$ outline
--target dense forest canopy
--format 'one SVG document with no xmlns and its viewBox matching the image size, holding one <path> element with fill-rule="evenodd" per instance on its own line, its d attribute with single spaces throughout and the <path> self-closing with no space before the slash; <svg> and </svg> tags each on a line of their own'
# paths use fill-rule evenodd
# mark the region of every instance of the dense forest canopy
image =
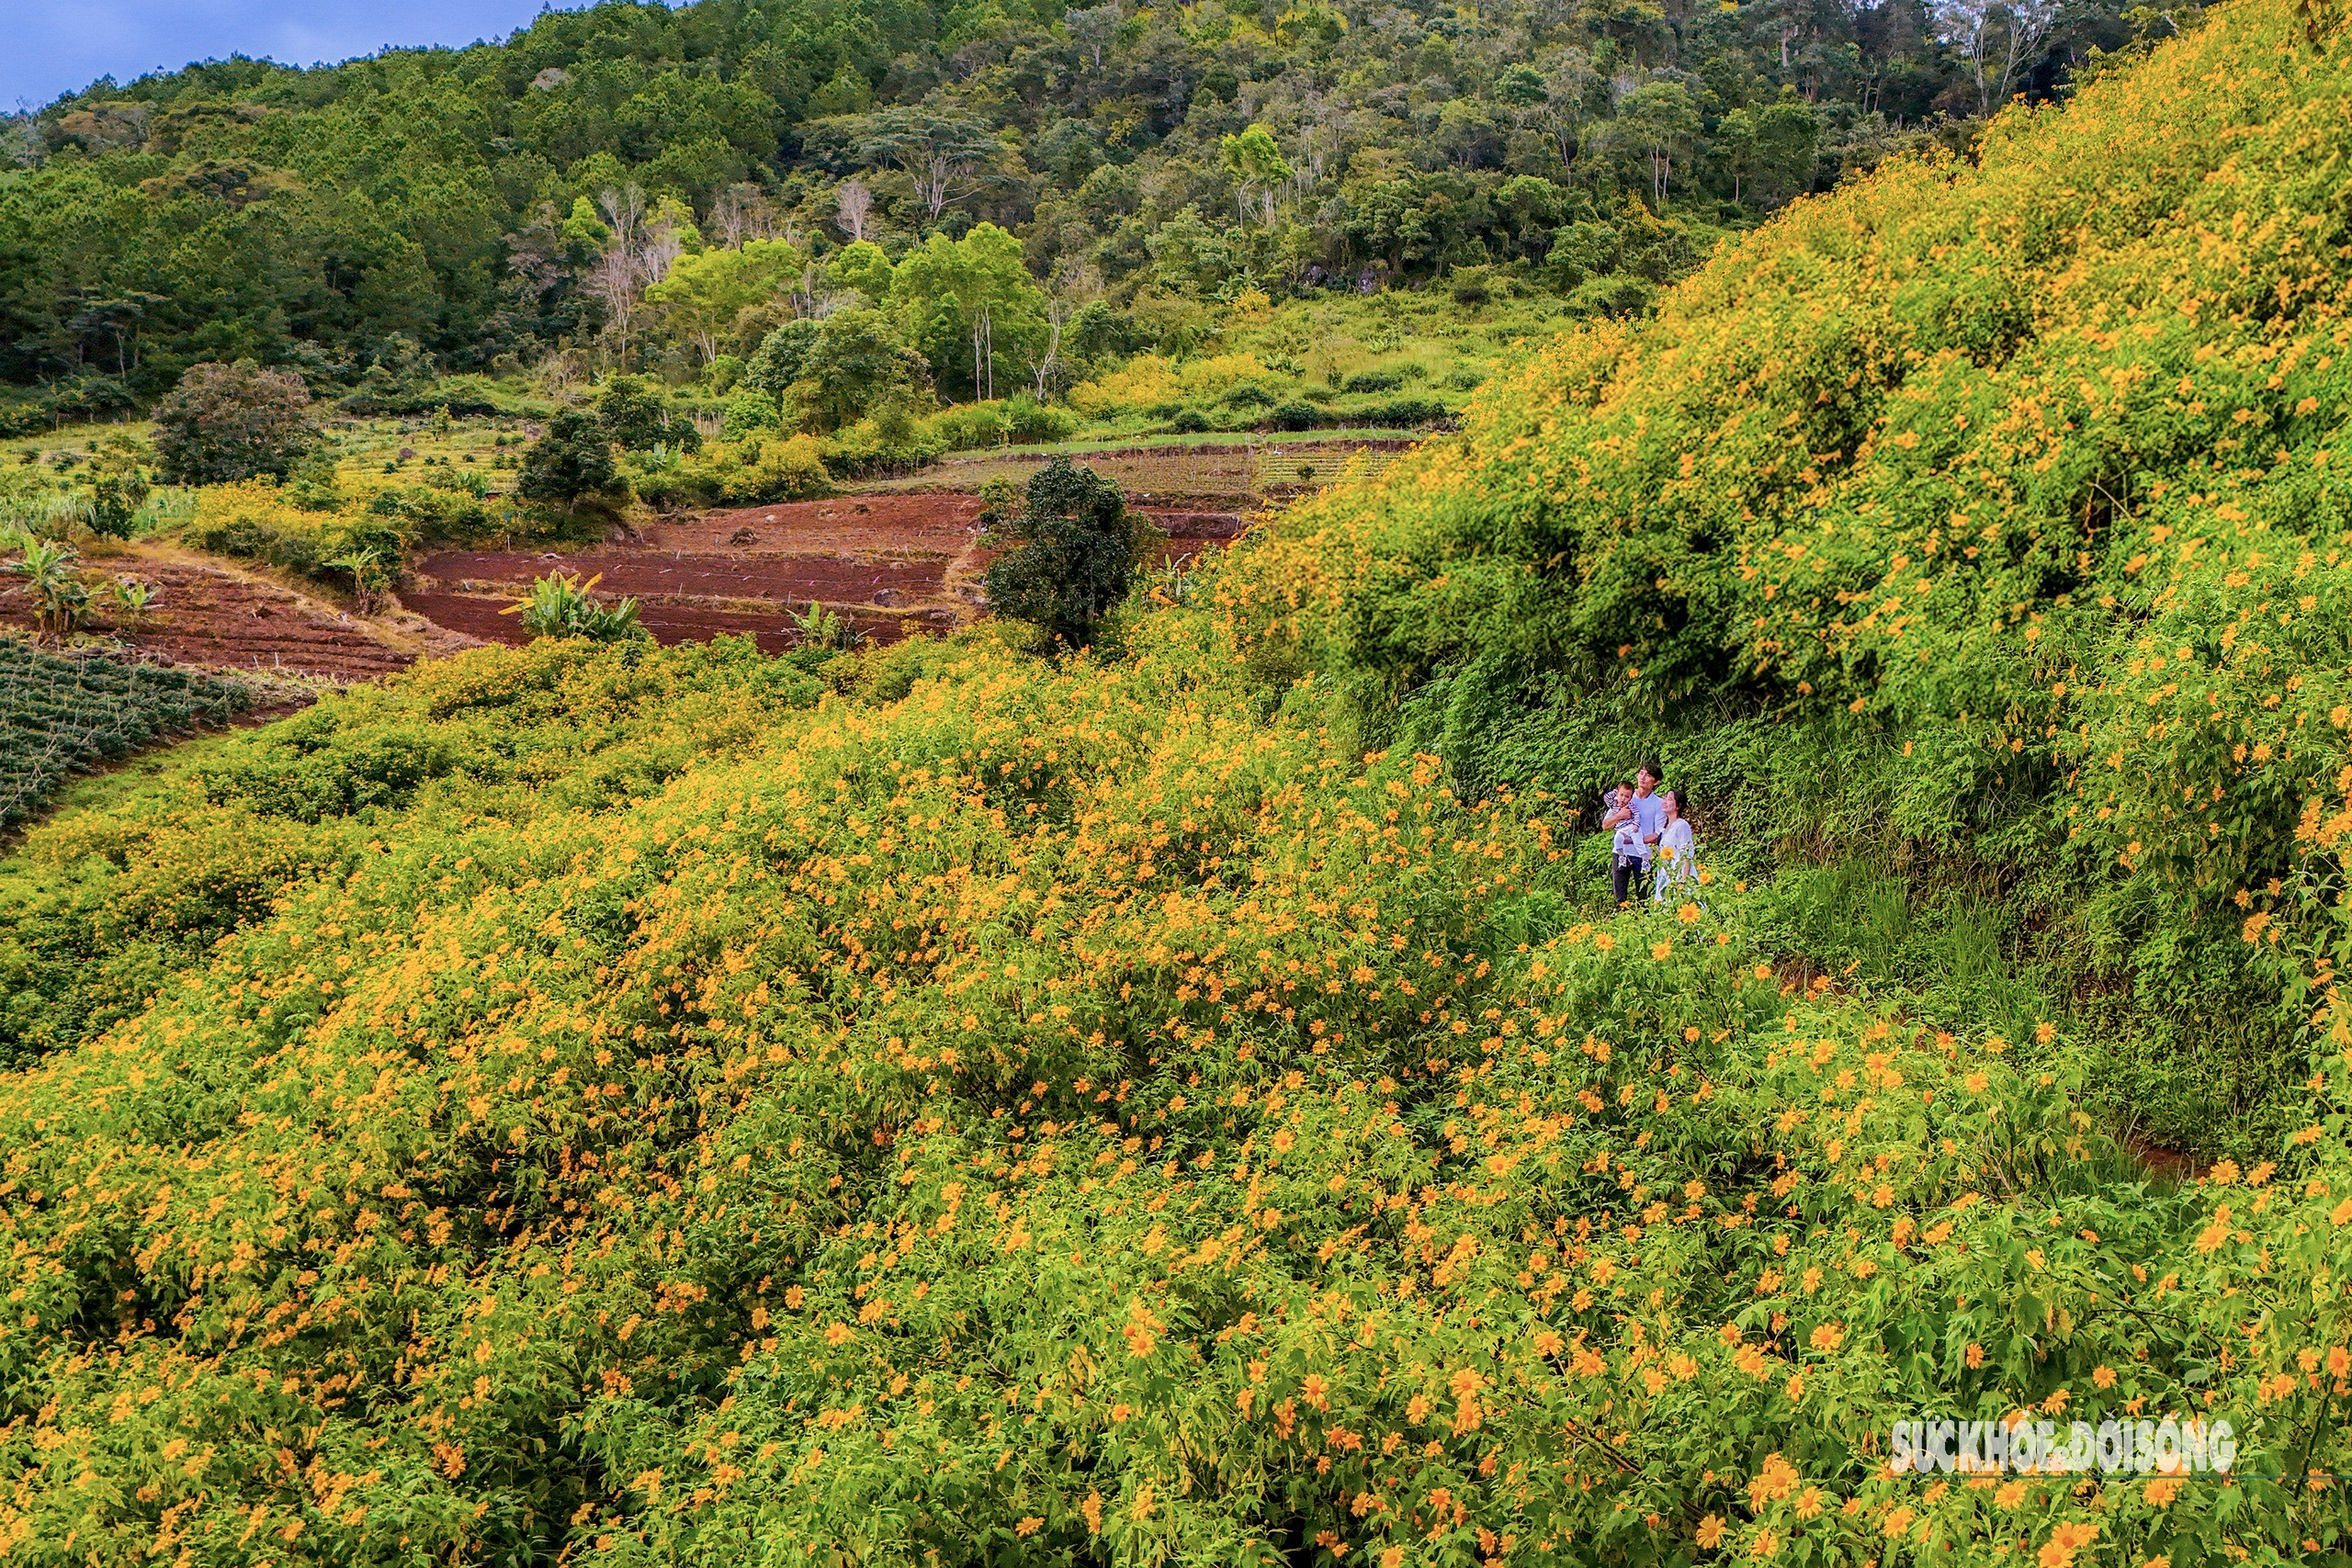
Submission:
<svg viewBox="0 0 2352 1568">
<path fill-rule="evenodd" d="M 1735 226 L 1929 136 L 1955 141 L 2011 94 L 2059 94 L 2098 53 L 2174 25 L 2143 11 L 2126 22 L 2100 5 L 1690 0 L 1510 0 L 1490 7 L 1342 0 L 1165 7 L 853 0 L 712 0 L 547 12 L 503 43 L 402 51 L 308 71 L 238 57 L 86 90 L 0 124 L 0 379 L 47 419 L 107 415 L 149 405 L 192 363 L 252 356 L 332 385 L 519 366 L 593 337 L 684 379 L 715 354 L 688 329 L 628 341 L 644 293 L 682 255 L 784 238 L 810 262 L 862 239 L 897 258 L 929 237 L 991 221 L 1020 238 L 1026 265 L 1058 295 L 1132 306 L 1158 345 L 1183 350 L 1183 305 L 1249 288 L 1374 290 L 1469 265 L 1512 264 L 1566 290 L 1625 262 L 1616 234 L 1628 200 L 1691 223 Z"/>
</svg>

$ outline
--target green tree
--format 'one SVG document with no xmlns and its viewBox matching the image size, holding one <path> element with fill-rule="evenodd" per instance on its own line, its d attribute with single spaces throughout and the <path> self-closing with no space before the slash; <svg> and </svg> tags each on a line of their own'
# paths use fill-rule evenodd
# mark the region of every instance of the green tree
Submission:
<svg viewBox="0 0 2352 1568">
<path fill-rule="evenodd" d="M 688 417 L 672 412 L 657 386 L 643 377 L 623 375 L 609 378 L 597 400 L 597 423 L 605 440 L 626 451 L 643 451 L 666 443 L 690 452 L 700 450 L 700 434 Z"/>
<path fill-rule="evenodd" d="M 227 482 L 266 474 L 282 477 L 295 466 L 317 440 L 308 392 L 300 376 L 291 372 L 266 370 L 249 358 L 228 365 L 216 363 L 195 366 L 183 375 L 176 389 L 153 411 L 157 467 L 165 482 L 194 484 Z"/>
<path fill-rule="evenodd" d="M 889 299 L 893 285 L 893 268 L 885 251 L 870 241 L 857 240 L 841 249 L 826 264 L 827 279 L 838 288 L 854 289 L 865 296 L 869 304 L 881 305 Z"/>
<path fill-rule="evenodd" d="M 893 291 L 918 324 L 935 309 L 944 306 L 969 338 L 973 357 L 975 400 L 992 398 L 996 335 L 1001 331 L 1012 344 L 1033 341 L 1044 332 L 1047 298 L 1029 274 L 1019 240 L 993 223 L 980 223 L 958 242 L 936 233 L 898 265 L 893 277 Z"/>
<path fill-rule="evenodd" d="M 808 374 L 811 353 L 823 331 L 822 321 L 803 318 L 783 323 L 766 335 L 745 367 L 741 385 L 774 399 L 780 399 L 787 389 Z"/>
<path fill-rule="evenodd" d="M 1237 204 L 1246 217 L 1253 195 L 1260 199 L 1262 221 L 1271 226 L 1274 217 L 1276 192 L 1295 176 L 1292 165 L 1284 159 L 1272 133 L 1263 125 L 1252 124 L 1241 134 L 1223 136 L 1219 145 L 1223 165 L 1236 182 Z"/>
<path fill-rule="evenodd" d="M 985 119 L 960 111 L 942 112 L 920 107 L 897 107 L 871 114 L 840 116 L 810 125 L 803 144 L 819 158 L 845 160 L 866 169 L 892 168 L 906 177 L 917 204 L 929 220 L 937 221 L 947 208 L 961 203 L 987 184 L 1004 152 Z"/>
<path fill-rule="evenodd" d="M 612 490 L 617 476 L 608 438 L 598 420 L 587 414 L 569 411 L 551 419 L 544 434 L 525 453 L 516 492 L 527 500 L 573 506 L 582 497 Z"/>
<path fill-rule="evenodd" d="M 738 249 L 723 249 L 680 255 L 671 265 L 667 276 L 646 290 L 645 299 L 661 310 L 663 325 L 691 341 L 707 366 L 741 341 L 745 319 L 796 288 L 808 260 L 801 249 L 783 240 L 750 241 Z"/>
<path fill-rule="evenodd" d="M 1732 110 L 1721 117 L 1711 140 L 1713 158 L 1719 168 L 1732 176 L 1734 202 L 1743 201 L 1758 171 L 1758 137 L 1754 116 L 1744 107 Z"/>
<path fill-rule="evenodd" d="M 1655 80 L 1637 88 L 1623 100 L 1609 130 L 1611 147 L 1645 175 L 1654 209 L 1664 208 L 1678 152 L 1690 147 L 1702 127 L 1698 107 L 1679 83 Z"/>
<path fill-rule="evenodd" d="M 1812 184 L 1819 134 L 1819 119 L 1815 107 L 1791 88 L 1783 88 L 1779 99 L 1758 113 L 1756 139 L 1759 182 L 1781 201 L 1803 192 Z"/>
<path fill-rule="evenodd" d="M 1094 471 L 1059 457 L 1028 481 L 1023 514 L 994 530 L 1009 548 L 989 566 L 985 581 L 992 612 L 1038 627 L 1048 647 L 1080 648 L 1091 645 L 1102 618 L 1130 592 L 1150 533 L 1143 519 L 1126 508 L 1118 487 Z"/>
<path fill-rule="evenodd" d="M 802 336 L 798 322 L 778 332 L 786 336 L 772 362 L 769 379 L 797 370 L 788 385 L 803 385 L 811 395 L 813 421 L 820 431 L 837 430 L 856 421 L 887 394 L 902 393 L 911 398 L 927 385 L 929 367 L 920 352 L 909 346 L 891 316 L 877 309 L 857 309 L 837 311 L 816 324 L 816 332 Z M 790 356 L 798 346 L 797 367 Z"/>
</svg>

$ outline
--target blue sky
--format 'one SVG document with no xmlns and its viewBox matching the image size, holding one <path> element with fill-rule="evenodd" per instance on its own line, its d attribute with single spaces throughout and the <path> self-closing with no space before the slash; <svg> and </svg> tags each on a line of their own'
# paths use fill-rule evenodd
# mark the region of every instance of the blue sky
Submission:
<svg viewBox="0 0 2352 1568">
<path fill-rule="evenodd" d="M 501 39 L 539 12 L 541 0 L 403 0 L 396 5 L 351 3 L 347 0 L 5 0 L 6 46 L 0 49 L 0 111 L 28 102 L 37 107 L 109 73 L 121 83 L 159 68 L 175 69 L 193 61 L 241 53 L 299 65 L 338 62 L 391 46 L 464 45 L 481 38 Z"/>
</svg>

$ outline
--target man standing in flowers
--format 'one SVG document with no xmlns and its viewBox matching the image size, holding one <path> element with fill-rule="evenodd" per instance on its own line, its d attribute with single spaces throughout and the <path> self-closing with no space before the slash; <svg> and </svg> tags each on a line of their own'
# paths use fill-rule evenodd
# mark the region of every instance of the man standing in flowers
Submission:
<svg viewBox="0 0 2352 1568">
<path fill-rule="evenodd" d="M 1639 897 L 1645 879 L 1650 875 L 1653 855 L 1666 827 L 1665 807 L 1657 789 L 1661 778 L 1657 762 L 1645 762 L 1638 771 L 1633 786 L 1619 785 L 1612 807 L 1604 814 L 1602 827 L 1615 830 L 1612 841 L 1612 895 L 1614 906 L 1623 907 Z"/>
</svg>

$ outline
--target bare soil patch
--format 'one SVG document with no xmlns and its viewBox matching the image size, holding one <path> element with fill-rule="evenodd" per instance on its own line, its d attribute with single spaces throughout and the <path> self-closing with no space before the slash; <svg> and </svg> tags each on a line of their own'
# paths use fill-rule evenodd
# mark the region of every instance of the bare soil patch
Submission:
<svg viewBox="0 0 2352 1568">
<path fill-rule="evenodd" d="M 420 657 L 459 650 L 475 641 L 422 619 L 391 626 L 368 620 L 274 581 L 207 558 L 139 549 L 89 560 L 91 568 L 148 581 L 159 590 L 158 604 L 134 626 L 120 626 L 103 608 L 90 618 L 89 631 L 113 634 L 136 655 L 220 670 L 363 681 L 402 669 Z M 0 623 L 29 634 L 33 620 L 25 591 L 15 581 L 0 579 Z"/>
<path fill-rule="evenodd" d="M 860 494 L 823 500 L 731 509 L 652 524 L 643 531 L 646 547 L 729 558 L 821 554 L 851 556 L 860 559 L 952 558 L 965 551 L 978 533 L 981 505 L 976 494 L 945 491 L 916 494 Z M 735 535 L 747 529 L 754 537 L 750 543 L 734 543 Z"/>
<path fill-rule="evenodd" d="M 515 615 L 500 613 L 528 594 L 533 580 L 556 573 L 598 578 L 599 593 L 636 597 L 641 624 L 663 644 L 725 632 L 751 632 L 763 649 L 780 652 L 797 640 L 786 614 L 816 603 L 846 618 L 876 642 L 952 628 L 984 610 L 984 572 L 994 553 L 981 545 L 978 486 L 996 471 L 1022 480 L 1045 459 L 960 459 L 928 469 L 922 488 L 882 488 L 825 500 L 733 508 L 647 524 L 640 537 L 573 552 L 441 551 L 417 560 L 401 599 L 409 608 L 467 637 L 506 642 L 524 641 Z M 1252 486 L 1260 461 L 1247 446 L 1080 455 L 1117 481 L 1167 537 L 1166 558 L 1190 557 L 1238 536 L 1257 505 Z M 1176 500 L 1148 489 L 1153 484 L 1179 486 Z"/>
</svg>

